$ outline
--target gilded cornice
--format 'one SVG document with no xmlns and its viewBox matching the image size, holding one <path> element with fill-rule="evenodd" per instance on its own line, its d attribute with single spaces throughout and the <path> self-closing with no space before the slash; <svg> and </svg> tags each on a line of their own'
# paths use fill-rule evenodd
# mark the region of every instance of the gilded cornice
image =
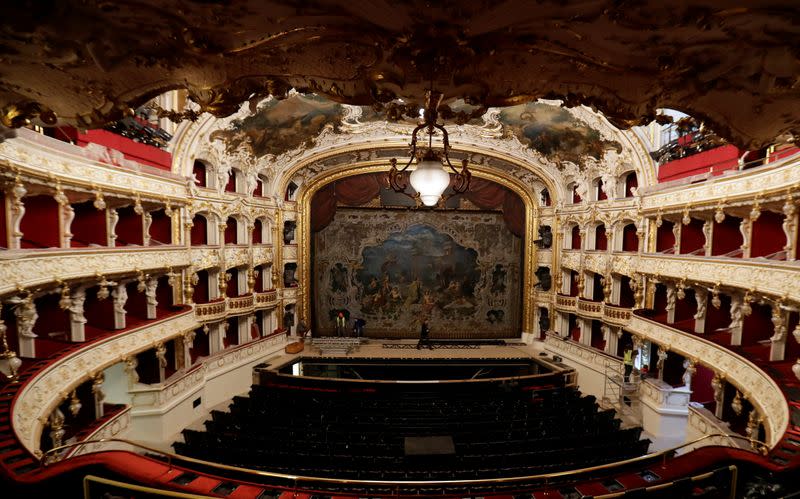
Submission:
<svg viewBox="0 0 800 499">
<path fill-rule="evenodd" d="M 653 215 L 660 211 L 664 213 L 682 211 L 688 206 L 695 210 L 699 208 L 714 209 L 721 201 L 727 206 L 752 203 L 753 199 L 758 197 L 762 203 L 785 200 L 787 190 L 800 190 L 800 155 L 795 155 L 772 165 L 744 171 L 728 176 L 710 179 L 700 183 L 679 185 L 674 187 L 656 186 L 645 190 L 642 200 L 642 211 L 648 215 Z"/>
<path fill-rule="evenodd" d="M 32 251 L 7 251 L 0 254 L 0 295 L 16 292 L 18 288 L 30 288 L 60 280 L 76 280 L 84 278 L 94 278 L 96 274 L 108 275 L 131 273 L 135 268 L 145 272 L 169 268 L 178 269 L 189 266 L 192 262 L 186 247 L 174 246 L 172 247 L 113 248 L 89 249 L 68 249 L 57 251 L 49 251 L 40 253 Z"/>
<path fill-rule="evenodd" d="M 140 170 L 115 166 L 86 157 L 82 148 L 43 137 L 30 130 L 20 130 L 18 138 L 0 144 L 0 168 L 6 177 L 13 177 L 18 172 L 25 180 L 54 186 L 58 181 L 65 186 L 90 192 L 100 189 L 106 194 L 116 194 L 122 197 L 131 197 L 137 192 L 142 198 L 160 201 L 167 199 L 174 205 L 185 204 L 187 197 L 186 180 L 174 177 L 169 174 L 159 175 Z"/>
</svg>

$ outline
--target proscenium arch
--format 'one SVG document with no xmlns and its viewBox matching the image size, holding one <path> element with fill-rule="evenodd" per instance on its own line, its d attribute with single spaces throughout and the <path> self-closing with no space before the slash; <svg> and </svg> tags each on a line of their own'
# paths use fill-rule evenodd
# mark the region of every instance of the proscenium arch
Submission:
<svg viewBox="0 0 800 499">
<path fill-rule="evenodd" d="M 297 229 L 299 236 L 297 248 L 298 254 L 299 287 L 297 292 L 298 318 L 310 325 L 311 298 L 310 294 L 311 244 L 311 201 L 316 193 L 325 186 L 340 179 L 361 174 L 380 172 L 387 172 L 389 166 L 385 160 L 371 160 L 353 164 L 321 174 L 302 187 L 297 200 Z M 523 248 L 522 283 L 522 333 L 531 333 L 533 329 L 533 303 L 530 299 L 529 293 L 532 288 L 532 279 L 537 257 L 537 246 L 531 242 L 538 231 L 539 206 L 535 197 L 519 180 L 507 175 L 502 175 L 481 165 L 470 165 L 473 176 L 491 181 L 506 187 L 520 197 L 525 207 L 525 236 Z"/>
</svg>

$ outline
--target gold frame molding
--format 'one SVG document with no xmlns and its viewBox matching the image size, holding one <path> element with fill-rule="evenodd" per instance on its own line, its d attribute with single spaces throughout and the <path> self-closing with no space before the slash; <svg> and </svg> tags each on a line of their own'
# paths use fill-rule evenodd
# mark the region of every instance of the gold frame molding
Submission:
<svg viewBox="0 0 800 499">
<path fill-rule="evenodd" d="M 299 238 L 297 246 L 300 278 L 300 283 L 297 291 L 298 317 L 310 325 L 310 278 L 311 258 L 310 246 L 311 242 L 310 211 L 311 200 L 316 192 L 331 182 L 347 177 L 361 174 L 388 171 L 388 160 L 382 159 L 361 162 L 334 169 L 321 174 L 306 185 L 301 186 L 301 191 L 298 196 L 296 221 Z M 470 164 L 469 168 L 475 177 L 482 178 L 500 184 L 520 196 L 525 206 L 525 237 L 523 249 L 522 310 L 522 333 L 533 331 L 533 320 L 532 281 L 537 255 L 537 247 L 532 242 L 537 234 L 539 219 L 539 206 L 535 199 L 521 182 L 480 165 Z M 547 184 L 549 179 L 541 178 Z"/>
</svg>

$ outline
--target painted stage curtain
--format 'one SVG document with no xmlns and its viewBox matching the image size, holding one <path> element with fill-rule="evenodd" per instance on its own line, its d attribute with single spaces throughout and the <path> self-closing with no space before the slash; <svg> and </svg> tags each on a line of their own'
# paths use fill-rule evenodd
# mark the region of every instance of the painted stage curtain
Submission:
<svg viewBox="0 0 800 499">
<path fill-rule="evenodd" d="M 380 194 L 382 173 L 360 175 L 346 178 L 327 185 L 316 193 L 311 203 L 311 210 L 312 216 L 311 227 L 314 232 L 324 229 L 332 221 L 336 211 L 337 202 L 350 206 L 361 206 L 376 198 Z M 522 200 L 503 186 L 487 180 L 472 178 L 469 191 L 462 195 L 481 209 L 502 209 L 505 222 L 510 231 L 518 237 L 523 237 L 525 226 L 525 209 Z"/>
</svg>

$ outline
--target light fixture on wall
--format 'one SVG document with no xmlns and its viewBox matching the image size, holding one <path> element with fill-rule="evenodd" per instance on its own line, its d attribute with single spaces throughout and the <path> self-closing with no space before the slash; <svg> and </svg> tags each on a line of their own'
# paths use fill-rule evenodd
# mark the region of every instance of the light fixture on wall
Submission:
<svg viewBox="0 0 800 499">
<path fill-rule="evenodd" d="M 390 160 L 391 167 L 388 173 L 389 186 L 396 192 L 403 192 L 407 187 L 401 174 L 409 169 L 415 158 L 417 159 L 416 168 L 410 173 L 409 178 L 411 185 L 420 196 L 421 201 L 427 206 L 435 206 L 450 183 L 450 172 L 446 171 L 447 166 L 455 176 L 452 188 L 454 192 L 459 193 L 465 192 L 469 187 L 471 176 L 466 159 L 462 160 L 462 167 L 460 172 L 452 164 L 449 157 L 450 148 L 448 134 L 444 126 L 438 123 L 438 108 L 442 98 L 442 94 L 432 90 L 427 93 L 427 105 L 422 111 L 423 123 L 414 128 L 412 134 L 410 158 L 403 168 L 398 169 L 396 157 Z M 428 135 L 428 148 L 423 152 L 417 148 L 417 135 L 420 130 L 424 130 Z M 441 131 L 443 148 L 441 153 L 434 151 L 432 141 L 436 130 Z"/>
</svg>

